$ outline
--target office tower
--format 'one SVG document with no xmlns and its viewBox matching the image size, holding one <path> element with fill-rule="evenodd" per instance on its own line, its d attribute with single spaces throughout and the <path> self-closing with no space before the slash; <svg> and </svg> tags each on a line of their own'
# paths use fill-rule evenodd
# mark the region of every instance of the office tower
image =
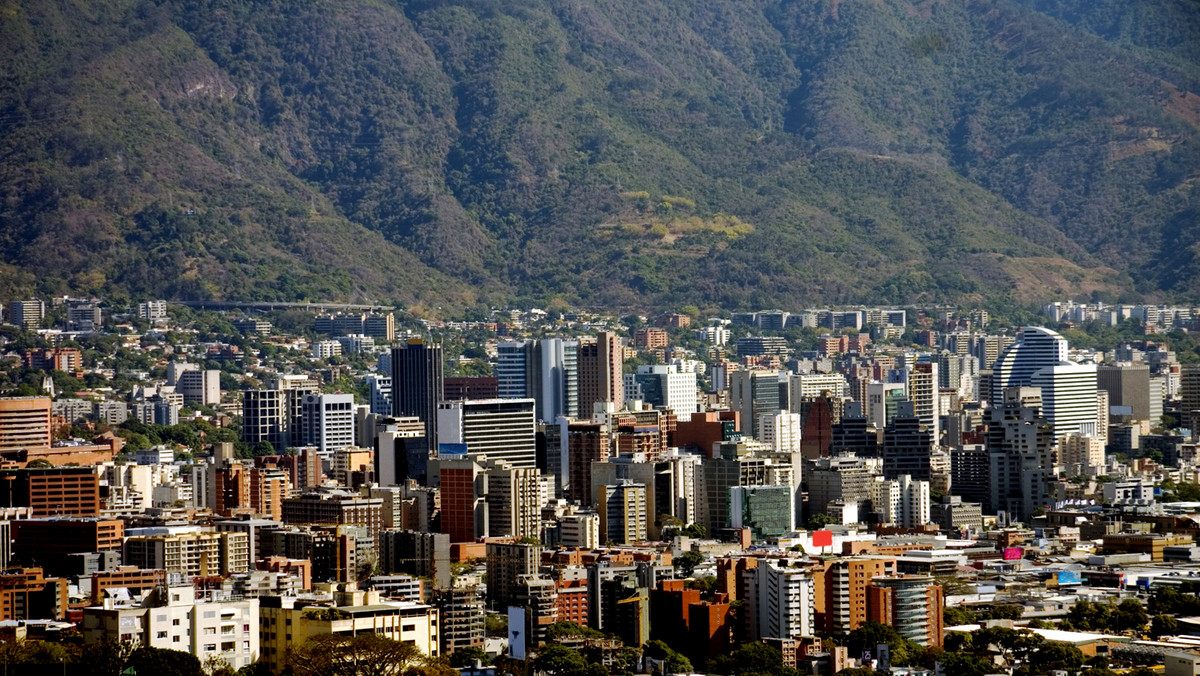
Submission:
<svg viewBox="0 0 1200 676">
<path fill-rule="evenodd" d="M 1181 402 L 1180 407 L 1182 420 L 1179 422 L 1193 431 L 1200 429 L 1200 364 L 1183 364 L 1180 368 L 1180 384 L 1179 391 Z"/>
<path fill-rule="evenodd" d="M 13 398 L 0 398 L 0 453 L 19 450 L 32 451 L 49 449 L 51 442 L 51 399 L 47 397 L 15 397 Z"/>
<path fill-rule="evenodd" d="M 613 633 L 628 647 L 641 648 L 649 642 L 650 625 L 649 618 L 649 588 L 640 583 L 636 575 L 624 574 L 600 582 L 600 593 L 601 601 L 599 605 L 603 617 L 601 626 Z"/>
<path fill-rule="evenodd" d="M 561 530 L 561 546 L 565 547 L 583 549 L 597 549 L 602 543 L 600 536 L 600 521 L 599 514 L 592 512 L 580 512 L 573 514 L 568 514 L 558 518 Z"/>
<path fill-rule="evenodd" d="M 439 404 L 443 401 L 443 354 L 441 345 L 426 345 L 421 339 L 410 339 L 407 343 L 391 348 L 392 412 L 395 416 L 418 416 L 425 424 L 425 436 L 432 448 L 437 448 L 437 412 Z"/>
<path fill-rule="evenodd" d="M 533 575 L 537 573 L 541 563 L 541 547 L 533 544 L 513 543 L 497 543 L 489 542 L 486 546 L 487 587 L 488 605 L 494 609 L 505 608 L 516 599 L 520 576 Z"/>
<path fill-rule="evenodd" d="M 862 415 L 862 405 L 858 402 L 850 401 L 845 404 L 844 411 L 839 422 L 833 426 L 831 432 L 832 436 L 830 448 L 830 453 L 834 455 L 852 454 L 862 457 L 878 457 L 880 453 L 879 433 L 883 428 L 868 427 L 868 419 Z"/>
<path fill-rule="evenodd" d="M 791 486 L 795 497 L 799 491 L 801 467 L 792 464 L 790 458 L 782 462 L 778 457 L 765 457 L 747 452 L 736 443 L 722 444 L 721 453 L 716 457 L 706 459 L 697 466 L 697 492 L 699 499 L 698 522 L 704 524 L 711 534 L 728 527 L 729 521 L 729 490 L 736 486 Z"/>
<path fill-rule="evenodd" d="M 741 587 L 746 591 L 746 610 L 750 620 L 751 637 L 755 639 L 776 638 L 786 639 L 816 635 L 814 594 L 815 590 L 813 574 L 810 568 L 793 567 L 788 559 L 762 560 L 756 567 L 742 571 Z"/>
<path fill-rule="evenodd" d="M 184 402 L 205 405 L 216 405 L 220 403 L 221 395 L 220 379 L 221 371 L 213 369 L 206 370 L 194 369 L 187 369 L 177 374 L 176 391 L 183 395 Z"/>
<path fill-rule="evenodd" d="M 386 529 L 381 532 L 379 538 L 379 564 L 384 574 L 403 573 L 429 579 L 436 590 L 451 587 L 452 579 L 449 535 L 441 533 L 429 533 L 400 529 Z"/>
<path fill-rule="evenodd" d="M 15 325 L 28 330 L 35 329 L 40 326 L 45 315 L 45 303 L 40 300 L 25 300 L 23 301 L 10 301 L 8 308 L 8 323 Z"/>
<path fill-rule="evenodd" d="M 465 444 L 465 451 L 470 454 L 484 454 L 491 460 L 502 460 L 518 468 L 536 468 L 536 424 L 534 416 L 534 399 L 453 400 L 439 404 L 437 411 L 437 437 L 440 444 Z"/>
<path fill-rule="evenodd" d="M 488 534 L 493 537 L 537 538 L 539 534 L 541 511 L 546 501 L 540 474 L 536 468 L 526 467 L 515 467 L 506 462 L 488 459 L 486 471 L 487 486 Z"/>
<path fill-rule="evenodd" d="M 925 525 L 930 522 L 930 485 L 928 481 L 915 480 L 909 475 L 903 475 L 897 480 L 899 491 L 899 506 L 897 524 L 906 528 L 917 528 Z"/>
<path fill-rule="evenodd" d="M 745 435 L 758 437 L 758 421 L 761 415 L 775 415 L 780 409 L 778 373 L 772 371 L 758 370 L 740 370 L 730 374 L 730 407 L 739 413 L 740 432 Z"/>
<path fill-rule="evenodd" d="M 83 331 L 87 332 L 94 331 L 103 325 L 101 308 L 95 301 L 73 300 L 67 302 L 67 327 L 69 331 Z"/>
<path fill-rule="evenodd" d="M 376 432 L 374 445 L 375 451 L 374 466 L 376 474 L 376 481 L 382 486 L 393 486 L 402 484 L 408 479 L 412 478 L 423 484 L 426 482 L 429 453 L 428 443 L 424 436 L 424 424 L 418 417 L 392 419 Z"/>
<path fill-rule="evenodd" d="M 932 474 L 931 457 L 934 450 L 934 438 L 931 432 L 914 413 L 913 402 L 901 402 L 896 418 L 884 429 L 883 460 L 883 473 L 886 479 L 894 479 L 906 474 L 918 480 L 930 481 Z"/>
<path fill-rule="evenodd" d="M 382 415 L 392 415 L 392 381 L 390 375 L 371 374 L 363 377 L 368 386 L 370 398 L 370 413 Z"/>
<path fill-rule="evenodd" d="M 499 344 L 496 371 L 499 398 L 531 398 L 535 400 L 535 414 L 538 421 L 551 422 L 562 416 L 573 416 L 579 411 L 579 391 L 578 342 L 559 339 L 544 339 Z"/>
<path fill-rule="evenodd" d="M 362 328 L 361 333 L 366 336 L 383 341 L 390 342 L 395 339 L 395 321 L 393 312 L 388 312 L 381 314 L 372 313 L 365 315 L 362 321 Z"/>
<path fill-rule="evenodd" d="M 982 504 L 991 504 L 990 462 L 988 450 L 982 445 L 965 445 L 951 449 L 951 490 L 954 496 L 960 496 L 966 501 Z"/>
<path fill-rule="evenodd" d="M 803 458 L 807 460 L 828 457 L 832 443 L 832 427 L 835 422 L 830 400 L 824 395 L 814 400 L 803 404 L 801 412 L 804 417 L 804 424 L 801 441 L 801 450 Z"/>
<path fill-rule="evenodd" d="M 605 542 L 611 542 L 615 544 L 631 545 L 646 541 L 648 536 L 647 500 L 647 485 L 628 481 L 623 481 L 613 485 L 603 485 L 598 487 L 598 506 L 601 535 Z"/>
<path fill-rule="evenodd" d="M 938 364 L 930 362 L 919 362 L 914 364 L 908 374 L 908 398 L 913 403 L 914 414 L 920 421 L 922 426 L 928 430 L 935 441 L 940 438 L 940 409 Z"/>
<path fill-rule="evenodd" d="M 863 557 L 824 560 L 821 564 L 822 568 L 816 575 L 817 617 L 817 630 L 826 634 L 847 635 L 869 620 L 867 587 L 873 578 L 895 573 L 895 560 L 889 557 Z"/>
<path fill-rule="evenodd" d="M 1030 385 L 1041 389 L 1042 413 L 1052 428 L 1054 440 L 1070 434 L 1096 434 L 1096 413 L 1097 373 L 1095 365 L 1063 362 L 1039 369 L 1030 379 Z"/>
<path fill-rule="evenodd" d="M 796 527 L 794 490 L 792 486 L 736 486 L 729 489 L 729 526 L 733 528 L 750 528 L 752 541 L 759 542 L 788 536 Z"/>
<path fill-rule="evenodd" d="M 686 416 L 697 411 L 697 381 L 695 372 L 680 372 L 676 365 L 642 365 L 637 367 L 637 372 L 628 376 L 639 388 L 641 398 L 645 403 L 658 407 L 672 410 L 679 416 Z"/>
<path fill-rule="evenodd" d="M 931 576 L 877 576 L 867 586 L 868 620 L 891 626 L 904 638 L 926 647 L 942 645 L 944 597 L 943 588 Z"/>
<path fill-rule="evenodd" d="M 0 470 L 0 507 L 28 507 L 32 518 L 56 516 L 71 516 L 92 517 L 99 516 L 101 509 L 99 475 L 94 467 L 62 467 L 26 469 L 10 469 Z"/>
<path fill-rule="evenodd" d="M 801 453 L 802 425 L 801 417 L 798 413 L 778 412 L 773 414 L 765 413 L 761 417 L 759 423 L 759 440 L 770 446 L 773 451 L 779 453 Z"/>
<path fill-rule="evenodd" d="M 624 405 L 623 370 L 624 349 L 620 338 L 614 332 L 600 332 L 594 341 L 581 342 L 578 348 L 578 363 L 579 393 L 577 418 L 592 419 L 596 403 L 610 404 L 618 409 Z"/>
<path fill-rule="evenodd" d="M 1149 420 L 1152 425 L 1158 424 L 1158 420 L 1151 417 L 1150 367 L 1146 364 L 1118 363 L 1114 364 L 1100 364 L 1097 368 L 1097 381 L 1098 387 L 1108 393 L 1110 406 L 1129 406 L 1132 410 L 1132 415 L 1135 420 Z M 1161 413 L 1161 397 L 1159 408 Z"/>
<path fill-rule="evenodd" d="M 986 438 L 989 457 L 989 479 L 991 491 L 984 508 L 988 514 L 1004 512 L 1013 520 L 1025 520 L 1034 510 L 1048 503 L 1046 482 L 1053 472 L 1053 431 L 1048 422 L 1040 413 L 1040 399 L 1036 388 L 1010 388 L 1006 393 L 1006 401 L 999 407 L 993 409 Z"/>
<path fill-rule="evenodd" d="M 370 498 L 344 491 L 326 489 L 319 492 L 309 492 L 283 499 L 282 520 L 286 523 L 365 526 L 372 537 L 377 536 L 383 527 L 383 500 L 379 498 Z"/>
<path fill-rule="evenodd" d="M 800 402 L 809 401 L 824 395 L 828 395 L 838 399 L 845 397 L 849 389 L 845 376 L 840 373 L 801 373 L 788 375 L 788 398 L 789 410 L 794 413 L 800 413 Z"/>
<path fill-rule="evenodd" d="M 431 461 L 431 478 L 436 476 L 441 498 L 441 532 L 449 534 L 452 542 L 471 542 L 488 535 L 488 511 L 486 503 L 486 479 L 483 475 L 484 469 L 470 456 L 445 456 Z"/>
<path fill-rule="evenodd" d="M 349 394 L 308 394 L 303 397 L 301 435 L 302 445 L 317 447 L 321 452 L 332 451 L 354 446 L 354 396 Z"/>
<path fill-rule="evenodd" d="M 878 429 L 882 429 L 892 422 L 896 415 L 900 402 L 905 400 L 904 385 L 899 383 L 886 383 L 875 381 L 867 384 L 867 420 Z"/>
<path fill-rule="evenodd" d="M 809 488 L 809 510 L 811 514 L 828 513 L 827 506 L 832 502 L 844 502 L 848 504 L 859 504 L 871 498 L 870 487 L 875 477 L 881 474 L 881 460 L 877 458 L 845 457 L 834 456 L 817 460 L 813 469 L 807 472 L 807 481 Z"/>
<path fill-rule="evenodd" d="M 470 376 L 468 377 L 453 377 L 445 378 L 443 382 L 444 401 L 472 399 L 491 399 L 499 397 L 498 379 L 493 376 Z"/>
<path fill-rule="evenodd" d="M 251 445 L 267 441 L 278 451 L 302 443 L 303 401 L 305 395 L 318 391 L 317 383 L 306 376 L 279 376 L 267 388 L 259 390 L 247 390 L 243 392 L 243 417 L 242 440 Z"/>
<path fill-rule="evenodd" d="M 992 402 L 996 407 L 1003 404 L 1005 389 L 1012 387 L 1029 387 L 1034 374 L 1044 368 L 1068 361 L 1068 343 L 1056 332 L 1042 327 L 1027 327 L 1018 336 L 1016 341 L 1007 346 L 992 364 L 993 377 L 992 392 Z"/>
</svg>

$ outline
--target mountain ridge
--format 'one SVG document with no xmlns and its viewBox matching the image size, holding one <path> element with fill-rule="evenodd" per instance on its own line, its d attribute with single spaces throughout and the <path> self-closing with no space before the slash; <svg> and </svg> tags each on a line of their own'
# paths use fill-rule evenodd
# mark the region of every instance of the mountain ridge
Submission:
<svg viewBox="0 0 1200 676">
<path fill-rule="evenodd" d="M 1200 152 L 1200 66 L 1188 40 L 1195 29 L 1171 21 L 1198 3 L 1178 0 L 1136 12 L 1110 0 L 829 1 L 717 0 L 700 6 L 674 0 L 541 2 L 422 1 L 272 2 L 122 0 L 31 2 L 0 2 L 0 53 L 13 67 L 0 83 L 0 292 L 101 293 L 120 297 L 336 299 L 459 305 L 522 299 L 630 307 L 687 303 L 731 307 L 836 302 L 1029 302 L 1069 294 L 1148 300 L 1196 294 Z M 751 229 L 735 237 L 705 224 L 733 216 Z M 642 233 L 604 227 L 624 215 L 644 220 Z"/>
</svg>

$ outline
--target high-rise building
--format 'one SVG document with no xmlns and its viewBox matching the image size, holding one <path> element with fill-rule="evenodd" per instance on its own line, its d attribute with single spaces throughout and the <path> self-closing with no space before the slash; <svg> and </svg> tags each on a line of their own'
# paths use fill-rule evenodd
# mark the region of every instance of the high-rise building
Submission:
<svg viewBox="0 0 1200 676">
<path fill-rule="evenodd" d="M 642 365 L 637 367 L 637 372 L 628 376 L 640 391 L 641 398 L 645 403 L 658 407 L 672 410 L 680 417 L 696 412 L 697 406 L 697 381 L 695 372 L 680 372 L 676 365 Z"/>
<path fill-rule="evenodd" d="M 440 444 L 465 444 L 467 453 L 484 455 L 493 460 L 502 460 L 518 468 L 536 468 L 536 425 L 534 417 L 534 399 L 492 399 L 442 402 L 437 409 L 437 438 Z"/>
<path fill-rule="evenodd" d="M 188 578 L 226 575 L 248 571 L 249 565 L 249 539 L 247 533 L 226 531 L 151 535 L 135 535 L 127 538 L 124 544 L 122 562 L 144 569 L 164 569 L 169 574 L 177 574 Z"/>
<path fill-rule="evenodd" d="M 1180 408 L 1182 418 L 1181 423 L 1194 431 L 1200 428 L 1200 364 L 1183 364 L 1180 368 L 1180 383 L 1179 392 L 1181 401 Z"/>
<path fill-rule="evenodd" d="M 503 398 L 534 398 L 536 415 L 538 421 L 551 422 L 562 416 L 574 416 L 579 410 L 578 342 L 560 339 L 543 339 L 499 344 L 495 374 L 498 381 L 498 397 Z"/>
<path fill-rule="evenodd" d="M 396 416 L 417 416 L 424 422 L 426 431 L 425 437 L 429 440 L 431 448 L 436 448 L 437 438 L 437 412 L 439 404 L 443 401 L 443 353 L 441 345 L 428 345 L 419 339 L 409 339 L 407 343 L 392 348 L 391 357 L 392 391 L 392 413 Z"/>
<path fill-rule="evenodd" d="M 487 482 L 488 534 L 492 537 L 539 537 L 541 511 L 546 501 L 540 474 L 535 467 L 515 467 L 504 461 L 496 461 L 489 458 L 486 471 Z"/>
<path fill-rule="evenodd" d="M 444 589 L 434 589 L 434 605 L 438 608 L 442 654 L 447 655 L 461 649 L 474 647 L 482 649 L 485 638 L 485 606 L 474 587 L 456 587 Z"/>
<path fill-rule="evenodd" d="M 647 503 L 647 485 L 624 481 L 613 485 L 606 485 L 599 487 L 598 502 L 601 535 L 605 542 L 628 545 L 644 542 L 648 536 Z"/>
<path fill-rule="evenodd" d="M 279 390 L 267 390 L 247 390 L 243 392 L 243 405 L 242 440 L 248 444 L 254 445 L 265 441 L 271 444 L 276 451 L 282 451 L 290 445 L 289 425 L 290 420 L 287 414 L 287 392 Z"/>
<path fill-rule="evenodd" d="M 796 528 L 794 491 L 792 486 L 737 486 L 729 489 L 729 525 L 733 528 L 750 528 L 752 540 L 759 542 L 788 536 Z"/>
<path fill-rule="evenodd" d="M 883 473 L 886 479 L 894 479 L 907 474 L 918 480 L 929 481 L 933 474 L 931 460 L 935 446 L 935 439 L 931 431 L 915 414 L 915 408 L 911 402 L 901 402 L 895 420 L 884 429 L 883 462 Z"/>
<path fill-rule="evenodd" d="M 740 433 L 751 436 L 758 437 L 758 423 L 761 416 L 777 414 L 780 410 L 779 379 L 777 372 L 762 370 L 741 370 L 730 373 L 730 407 L 740 413 Z"/>
<path fill-rule="evenodd" d="M 516 599 L 520 576 L 536 574 L 541 563 L 541 547 L 535 544 L 513 543 L 498 543 L 490 542 L 486 545 L 487 559 L 487 583 L 488 605 L 493 608 L 504 608 Z"/>
<path fill-rule="evenodd" d="M 870 620 L 891 626 L 904 638 L 926 647 L 942 645 L 944 597 L 942 586 L 929 576 L 889 575 L 874 578 L 867 586 L 868 614 Z"/>
<path fill-rule="evenodd" d="M 49 449 L 51 442 L 51 399 L 47 397 L 16 397 L 14 398 L 0 398 L 0 453 L 11 451 L 33 451 Z"/>
<path fill-rule="evenodd" d="M 384 573 L 404 573 L 431 579 L 434 589 L 442 589 L 450 587 L 452 583 L 450 548 L 450 537 L 443 533 L 429 533 L 400 529 L 386 529 L 381 532 L 379 539 L 379 564 Z"/>
<path fill-rule="evenodd" d="M 1004 390 L 1011 387 L 1026 387 L 1031 385 L 1031 378 L 1038 371 L 1045 367 L 1068 361 L 1068 345 L 1066 340 L 1056 332 L 1049 329 L 1038 327 L 1027 327 L 1018 336 L 1016 340 L 1005 348 L 992 365 L 993 375 L 993 405 L 1003 405 Z"/>
<path fill-rule="evenodd" d="M 1040 415 L 1040 392 L 1035 388 L 1009 388 L 1004 403 L 993 410 L 986 437 L 989 462 L 989 498 L 985 505 L 986 513 L 1004 512 L 1014 520 L 1025 520 L 1034 510 L 1048 503 L 1046 481 L 1054 474 L 1053 431 L 1046 419 Z"/>
<path fill-rule="evenodd" d="M 221 397 L 220 377 L 221 371 L 213 369 L 204 370 L 196 369 L 187 369 L 178 374 L 176 389 L 183 397 L 185 403 L 194 403 L 204 405 L 216 405 L 220 403 Z"/>
<path fill-rule="evenodd" d="M 354 394 L 306 394 L 302 401 L 302 415 L 301 436 L 303 445 L 316 447 L 321 451 L 334 451 L 353 446 L 355 425 L 354 416 Z"/>
<path fill-rule="evenodd" d="M 1064 362 L 1040 369 L 1030 378 L 1030 385 L 1041 388 L 1042 412 L 1052 429 L 1054 440 L 1072 434 L 1096 435 L 1096 415 L 1097 371 L 1095 365 Z"/>
<path fill-rule="evenodd" d="M 932 439 L 936 441 L 940 438 L 940 406 L 938 364 L 934 362 L 919 362 L 914 364 L 908 375 L 908 398 L 913 403 L 914 414 L 920 421 L 922 426 L 930 432 Z"/>
<path fill-rule="evenodd" d="M 577 418 L 592 419 L 596 403 L 610 404 L 618 409 L 625 403 L 623 374 L 624 350 L 620 337 L 612 332 L 600 332 L 594 341 L 580 342 L 578 352 L 579 394 Z"/>
<path fill-rule="evenodd" d="M 915 480 L 909 475 L 902 475 L 897 481 L 899 489 L 899 506 L 897 524 L 907 528 L 917 528 L 930 523 L 930 485 L 928 481 Z"/>
<path fill-rule="evenodd" d="M 594 504 L 592 492 L 592 463 L 606 461 L 610 455 L 610 439 L 607 425 L 588 421 L 571 420 L 565 418 L 560 420 L 560 433 L 565 497 L 570 501 L 586 505 Z"/>
<path fill-rule="evenodd" d="M 488 534 L 488 512 L 486 502 L 486 479 L 483 475 L 484 470 L 472 456 L 445 456 L 431 462 L 431 478 L 436 476 L 441 498 L 441 531 L 449 535 L 452 542 L 472 542 Z"/>
<path fill-rule="evenodd" d="M 903 383 L 886 383 L 875 381 L 867 384 L 867 403 L 866 408 L 868 421 L 878 429 L 882 429 L 892 422 L 896 415 L 900 402 L 906 399 Z"/>
<path fill-rule="evenodd" d="M 771 447 L 774 452 L 781 453 L 801 453 L 802 425 L 801 416 L 797 413 L 781 412 L 772 414 L 768 413 L 763 414 L 759 421 L 759 440 Z"/>
<path fill-rule="evenodd" d="M 756 639 L 773 638 L 789 639 L 804 636 L 814 636 L 816 628 L 814 620 L 815 602 L 815 590 L 813 574 L 811 568 L 794 566 L 796 562 L 785 559 L 762 560 L 756 567 L 742 571 L 741 589 L 745 591 L 746 610 L 750 621 L 751 637 Z"/>
<path fill-rule="evenodd" d="M 0 507 L 28 507 L 31 511 L 30 517 L 70 516 L 99 517 L 101 508 L 99 478 L 95 467 L 62 466 L 64 467 L 0 470 Z"/>
<path fill-rule="evenodd" d="M 874 578 L 895 573 L 895 560 L 889 557 L 857 557 L 825 560 L 820 564 L 822 568 L 816 576 L 817 616 L 818 630 L 828 634 L 847 635 L 869 620 L 867 587 Z"/>
<path fill-rule="evenodd" d="M 371 374 L 364 377 L 364 381 L 367 383 L 370 395 L 370 409 L 371 413 L 382 415 L 392 415 L 392 381 L 390 375 Z"/>
<path fill-rule="evenodd" d="M 40 326 L 45 316 L 45 305 L 42 300 L 10 301 L 8 308 L 8 323 L 30 330 Z"/>
</svg>

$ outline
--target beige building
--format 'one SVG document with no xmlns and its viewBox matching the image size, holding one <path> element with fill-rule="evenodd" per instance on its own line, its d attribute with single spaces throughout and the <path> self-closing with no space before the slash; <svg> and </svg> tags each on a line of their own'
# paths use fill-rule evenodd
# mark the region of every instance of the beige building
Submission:
<svg viewBox="0 0 1200 676">
<path fill-rule="evenodd" d="M 360 591 L 352 584 L 318 585 L 318 593 L 310 595 L 266 597 L 261 600 L 260 641 L 262 659 L 273 673 L 281 673 L 289 650 L 301 646 L 312 637 L 328 634 L 351 636 L 369 633 L 412 645 L 423 655 L 434 657 L 439 656 L 438 609 L 429 605 L 407 602 L 382 602 L 378 591 Z"/>
<path fill-rule="evenodd" d="M 169 574 L 178 574 L 188 578 L 227 575 L 246 572 L 249 567 L 249 536 L 243 532 L 185 532 L 172 534 L 134 535 L 126 539 L 123 550 L 123 563 L 145 569 L 164 569 Z"/>
<path fill-rule="evenodd" d="M 259 658 L 259 601 L 256 597 L 244 600 L 198 600 L 192 585 L 153 588 L 142 597 L 119 603 L 109 598 L 104 605 L 86 608 L 83 617 L 83 635 L 86 645 L 102 641 L 126 642 L 163 649 L 177 650 L 191 653 L 203 662 L 214 657 L 223 661 L 234 671 L 252 664 Z"/>
</svg>

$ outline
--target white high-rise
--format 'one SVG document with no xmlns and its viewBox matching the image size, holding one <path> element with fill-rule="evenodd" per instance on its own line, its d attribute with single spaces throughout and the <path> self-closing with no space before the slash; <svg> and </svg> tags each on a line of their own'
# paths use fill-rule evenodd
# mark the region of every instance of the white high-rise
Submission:
<svg viewBox="0 0 1200 676">
<path fill-rule="evenodd" d="M 1002 406 L 1006 387 L 1030 387 L 1032 376 L 1043 368 L 1068 361 L 1068 345 L 1066 340 L 1056 332 L 1042 327 L 1027 327 L 1019 335 L 1016 341 L 1007 346 L 992 365 L 993 374 L 992 401 L 994 406 Z"/>
<path fill-rule="evenodd" d="M 355 439 L 354 396 L 350 394 L 306 394 L 303 398 L 301 408 L 301 433 L 305 445 L 318 447 L 320 451 L 331 451 L 354 446 Z"/>
<path fill-rule="evenodd" d="M 759 440 L 770 446 L 774 452 L 785 453 L 800 453 L 802 424 L 800 413 L 781 412 L 773 414 L 767 413 L 762 415 L 759 420 Z"/>
<path fill-rule="evenodd" d="M 539 421 L 554 421 L 560 416 L 574 415 L 578 407 L 578 342 L 554 338 L 533 341 L 501 343 L 497 346 L 497 362 L 494 372 L 498 382 L 498 397 L 505 399 L 531 398 L 535 400 L 535 416 Z"/>
<path fill-rule="evenodd" d="M 757 568 L 744 571 L 743 580 L 746 585 L 754 638 L 778 638 L 789 639 L 814 635 L 814 582 L 811 569 L 791 566 L 795 561 L 781 560 L 763 560 Z"/>
<path fill-rule="evenodd" d="M 1041 389 L 1042 397 L 1042 413 L 1053 429 L 1053 438 L 1058 439 L 1070 434 L 1096 435 L 1097 391 L 1097 367 L 1093 364 L 1080 364 L 1064 362 L 1042 368 L 1031 377 L 1030 384 Z"/>
</svg>

